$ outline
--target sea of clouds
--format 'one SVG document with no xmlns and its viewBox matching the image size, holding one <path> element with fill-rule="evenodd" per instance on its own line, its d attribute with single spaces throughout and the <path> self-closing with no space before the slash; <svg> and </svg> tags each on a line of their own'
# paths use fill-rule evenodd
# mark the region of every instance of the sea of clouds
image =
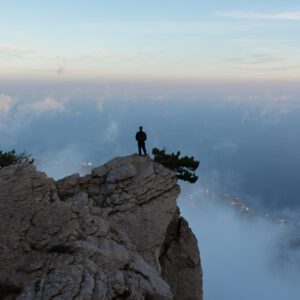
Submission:
<svg viewBox="0 0 300 300">
<path fill-rule="evenodd" d="M 218 201 L 203 192 L 208 186 L 203 187 L 200 182 L 196 187 L 186 187 L 180 198 L 179 204 L 183 215 L 187 218 L 199 242 L 204 278 L 204 299 L 237 299 L 250 300 L 254 299 L 269 300 L 289 299 L 294 300 L 298 299 L 300 291 L 299 283 L 300 267 L 299 234 L 298 235 L 298 248 L 291 247 L 295 227 L 291 225 L 281 225 L 270 220 L 259 217 L 239 215 L 228 203 Z"/>
<path fill-rule="evenodd" d="M 102 164 L 114 157 L 137 152 L 134 136 L 139 126 L 143 125 L 148 135 L 147 147 L 150 153 L 153 147 L 165 147 L 167 151 L 181 150 L 183 154 L 192 155 L 201 161 L 199 171 L 199 182 L 193 186 L 184 184 L 179 204 L 183 214 L 196 234 L 199 242 L 204 273 L 204 291 L 206 300 L 236 300 L 259 299 L 263 300 L 298 299 L 300 292 L 298 281 L 300 273 L 300 246 L 297 222 L 300 218 L 299 207 L 300 153 L 300 109 L 297 91 L 293 86 L 281 87 L 250 85 L 239 87 L 224 85 L 215 86 L 211 83 L 181 86 L 171 83 L 164 86 L 139 83 L 121 82 L 110 84 L 106 82 L 90 83 L 85 82 L 71 83 L 0 83 L 0 148 L 4 150 L 15 149 L 20 152 L 26 150 L 35 158 L 38 169 L 57 179 L 75 172 L 86 173 L 94 166 Z M 211 195 L 226 193 L 241 197 L 251 209 L 252 217 L 241 216 L 225 201 L 220 201 Z M 280 225 L 273 221 L 277 218 L 285 218 L 285 225 Z M 272 220 L 264 218 L 267 213 L 272 216 Z"/>
</svg>

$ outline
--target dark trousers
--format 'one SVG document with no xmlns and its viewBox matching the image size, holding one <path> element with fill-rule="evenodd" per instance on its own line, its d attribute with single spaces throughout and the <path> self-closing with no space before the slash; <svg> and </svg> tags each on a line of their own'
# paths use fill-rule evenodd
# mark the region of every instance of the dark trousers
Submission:
<svg viewBox="0 0 300 300">
<path fill-rule="evenodd" d="M 140 150 L 143 150 L 144 155 L 148 155 L 147 154 L 145 146 L 145 143 L 138 143 L 138 147 L 139 155 L 141 156 L 142 155 L 142 151 Z"/>
</svg>

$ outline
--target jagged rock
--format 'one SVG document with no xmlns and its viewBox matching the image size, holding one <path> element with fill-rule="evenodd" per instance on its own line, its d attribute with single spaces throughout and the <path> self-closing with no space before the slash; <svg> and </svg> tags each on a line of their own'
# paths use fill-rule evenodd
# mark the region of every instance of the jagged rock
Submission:
<svg viewBox="0 0 300 300">
<path fill-rule="evenodd" d="M 186 220 L 180 216 L 179 208 L 177 212 L 169 226 L 161 255 L 159 259 L 161 265 L 163 278 L 168 282 L 173 292 L 174 299 L 179 299 L 203 300 L 202 282 L 202 271 L 198 247 L 196 238 L 192 232 Z"/>
<path fill-rule="evenodd" d="M 15 165 L 0 169 L 0 299 L 16 299 L 20 300 L 43 299 L 106 299 L 202 299 L 202 275 L 197 242 L 186 222 L 179 215 L 176 204 L 176 199 L 180 190 L 176 182 L 176 174 L 148 158 L 133 155 L 127 157 L 117 158 L 100 167 L 93 170 L 91 174 L 81 177 L 77 173 L 55 182 L 29 164 Z"/>
</svg>

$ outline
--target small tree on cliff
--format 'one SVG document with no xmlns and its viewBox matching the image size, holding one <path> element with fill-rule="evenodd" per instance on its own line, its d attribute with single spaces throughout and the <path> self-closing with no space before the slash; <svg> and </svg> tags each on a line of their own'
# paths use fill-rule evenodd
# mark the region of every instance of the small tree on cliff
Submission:
<svg viewBox="0 0 300 300">
<path fill-rule="evenodd" d="M 4 153 L 1 149 L 0 152 L 0 168 L 4 168 L 3 167 L 15 164 L 24 163 L 33 163 L 34 161 L 34 159 L 32 159 L 30 154 L 26 152 L 25 151 L 19 154 L 16 153 L 15 149 L 13 149 L 13 150 L 5 152 Z"/>
<path fill-rule="evenodd" d="M 160 163 L 166 167 L 170 169 L 175 171 L 177 174 L 177 178 L 181 180 L 191 182 L 189 183 L 194 183 L 198 180 L 198 176 L 194 173 L 198 167 L 200 163 L 200 162 L 194 159 L 194 157 L 187 157 L 189 156 L 180 157 L 181 153 L 178 151 L 176 154 L 172 152 L 171 154 L 166 154 L 165 149 L 161 150 L 157 148 L 153 148 L 152 153 L 154 156 L 154 161 Z"/>
</svg>

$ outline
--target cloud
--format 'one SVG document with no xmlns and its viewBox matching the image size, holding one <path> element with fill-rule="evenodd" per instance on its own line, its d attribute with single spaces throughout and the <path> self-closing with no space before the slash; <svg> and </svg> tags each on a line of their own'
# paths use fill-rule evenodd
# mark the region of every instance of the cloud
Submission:
<svg viewBox="0 0 300 300">
<path fill-rule="evenodd" d="M 5 95 L 0 95 L 0 135 L 8 141 L 13 141 L 15 135 L 17 135 L 28 126 L 36 119 L 43 114 L 49 112 L 60 112 L 60 113 L 65 111 L 65 106 L 63 102 L 60 102 L 49 97 L 46 97 L 39 101 L 35 101 L 17 97 L 13 99 L 12 97 Z"/>
<path fill-rule="evenodd" d="M 12 99 L 11 97 L 6 95 L 1 95 L 0 93 L 0 114 L 2 115 L 6 115 L 11 111 L 12 105 Z"/>
<path fill-rule="evenodd" d="M 113 121 L 111 121 L 107 128 L 103 131 L 102 136 L 102 141 L 105 142 L 115 142 L 119 135 L 119 126 L 117 122 Z"/>
<path fill-rule="evenodd" d="M 11 57 L 21 58 L 25 55 L 29 55 L 34 54 L 39 52 L 39 49 L 33 47 L 21 45 L 9 44 L 0 44 L 0 56 Z"/>
<path fill-rule="evenodd" d="M 240 216 L 224 201 L 218 200 L 209 188 L 198 184 L 194 187 L 187 188 L 189 192 L 183 190 L 179 202 L 182 215 L 188 219 L 191 226 L 199 241 L 202 264 L 205 278 L 204 283 L 204 288 L 206 299 L 241 299 L 245 300 L 256 299 L 297 299 L 300 291 L 298 282 L 299 274 L 299 250 L 293 250 L 290 246 L 293 227 L 288 225 L 282 226 L 263 218 Z M 297 235 L 294 243 L 299 242 L 299 235 Z"/>
<path fill-rule="evenodd" d="M 259 64 L 271 63 L 280 62 L 286 60 L 286 58 L 282 56 L 277 55 L 260 53 L 261 54 L 254 54 L 250 56 L 250 60 L 246 62 L 242 62 L 245 64 L 254 64 L 252 65 Z"/>
<path fill-rule="evenodd" d="M 57 151 L 50 151 L 43 154 L 42 159 L 37 159 L 35 162 L 39 170 L 46 171 L 48 176 L 57 179 L 59 179 L 70 174 L 77 173 L 84 174 L 84 168 L 82 168 L 82 163 L 87 160 L 86 153 L 84 153 L 75 145 L 67 145 L 66 147 L 61 149 L 57 149 Z"/>
<path fill-rule="evenodd" d="M 241 94 L 235 94 L 224 96 L 223 100 L 230 102 L 231 105 L 239 105 L 242 103 L 252 103 L 252 105 L 255 105 L 256 109 L 246 110 L 243 114 L 241 120 L 243 124 L 248 121 L 256 121 L 260 120 L 269 124 L 274 124 L 282 121 L 300 109 L 299 95 L 288 92 L 286 93 L 267 92 L 257 93 L 253 93 Z"/>
<path fill-rule="evenodd" d="M 100 96 L 95 99 L 96 103 L 97 109 L 99 112 L 103 112 L 104 109 L 105 97 L 102 97 Z"/>
<path fill-rule="evenodd" d="M 110 92 L 110 87 L 108 83 L 104 82 L 103 83 L 103 89 L 99 90 L 99 92 L 92 98 L 95 100 L 98 111 L 102 112 L 104 111 L 104 107 L 105 101 L 109 98 Z"/>
<path fill-rule="evenodd" d="M 280 121 L 282 116 L 284 116 L 290 114 L 293 110 L 289 107 L 285 105 L 281 105 L 283 104 L 276 102 L 271 105 L 266 105 L 261 109 L 260 116 L 266 121 L 270 123 L 271 122 L 272 123 Z M 279 100 L 274 100 L 277 101 Z"/>
<path fill-rule="evenodd" d="M 292 105 L 299 104 L 298 95 L 289 94 L 277 93 L 253 93 L 249 94 L 235 94 L 227 95 L 223 97 L 223 100 L 231 102 L 254 102 L 259 103 L 262 105 L 266 105 L 270 106 L 271 104 L 278 105 Z"/>
<path fill-rule="evenodd" d="M 40 101 L 33 103 L 32 106 L 33 110 L 38 113 L 42 113 L 50 111 L 63 112 L 65 109 L 64 104 L 56 100 L 49 97 L 46 98 Z"/>
<path fill-rule="evenodd" d="M 223 97 L 224 100 L 232 103 L 249 102 L 257 102 L 261 101 L 262 97 L 262 95 L 258 94 L 245 95 L 243 94 L 230 94 L 232 95 L 227 95 Z"/>
<path fill-rule="evenodd" d="M 274 13 L 249 12 L 249 11 L 231 11 L 227 12 L 221 12 L 216 14 L 219 16 L 236 19 L 255 20 L 279 20 L 296 21 L 300 21 L 300 11 L 290 11 Z"/>
</svg>

